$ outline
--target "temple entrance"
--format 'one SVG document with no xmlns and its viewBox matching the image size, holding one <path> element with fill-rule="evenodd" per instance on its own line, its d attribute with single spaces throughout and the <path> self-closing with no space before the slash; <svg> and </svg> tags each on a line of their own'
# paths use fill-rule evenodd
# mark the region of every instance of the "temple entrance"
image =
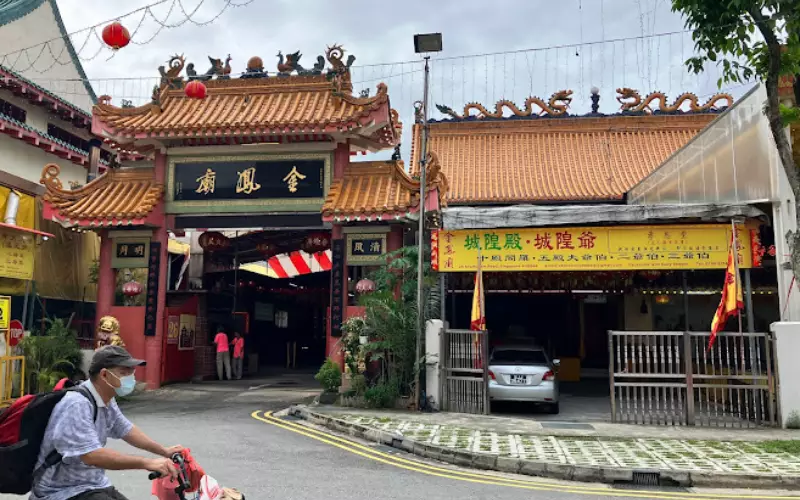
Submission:
<svg viewBox="0 0 800 500">
<path fill-rule="evenodd" d="M 232 341 L 237 331 L 245 340 L 244 377 L 298 370 L 315 370 L 323 363 L 326 353 L 326 321 L 330 300 L 331 241 L 330 232 L 320 229 L 275 231 L 267 229 L 185 231 L 201 252 L 190 257 L 194 264 L 185 266 L 180 262 L 173 262 L 169 295 L 201 296 L 196 306 L 196 314 L 199 321 L 195 331 L 195 348 L 205 363 L 198 363 L 201 378 L 216 378 L 214 337 L 221 328 Z"/>
</svg>

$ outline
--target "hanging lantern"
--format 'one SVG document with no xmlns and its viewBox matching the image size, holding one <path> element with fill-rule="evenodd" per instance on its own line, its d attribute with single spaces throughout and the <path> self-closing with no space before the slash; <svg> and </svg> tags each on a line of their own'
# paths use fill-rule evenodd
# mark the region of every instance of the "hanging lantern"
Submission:
<svg viewBox="0 0 800 500">
<path fill-rule="evenodd" d="M 139 283 L 135 281 L 129 281 L 122 286 L 122 293 L 127 297 L 135 297 L 143 292 L 143 286 Z"/>
<path fill-rule="evenodd" d="M 660 277 L 661 277 L 661 271 L 653 270 L 647 270 L 643 271 L 640 271 L 640 275 L 644 278 L 650 281 L 654 281 Z"/>
<path fill-rule="evenodd" d="M 256 245 L 256 250 L 260 253 L 264 255 L 265 259 L 267 259 L 273 256 L 279 252 L 276 245 L 272 243 L 267 242 L 263 242 Z"/>
<path fill-rule="evenodd" d="M 323 232 L 316 232 L 308 235 L 301 244 L 301 249 L 307 253 L 311 254 L 324 251 L 330 248 L 331 241 L 329 233 Z"/>
<path fill-rule="evenodd" d="M 667 295 L 661 294 L 655 297 L 655 301 L 657 304 L 664 305 L 669 303 L 671 298 Z"/>
<path fill-rule="evenodd" d="M 365 278 L 358 281 L 355 288 L 357 293 L 362 294 L 370 293 L 375 291 L 376 287 L 375 283 L 369 279 Z"/>
<path fill-rule="evenodd" d="M 229 238 L 218 232 L 214 231 L 210 231 L 202 234 L 198 240 L 199 245 L 205 250 L 211 252 L 223 250 L 229 248 L 231 244 Z"/>
<path fill-rule="evenodd" d="M 184 91 L 186 96 L 191 99 L 195 99 L 202 100 L 206 98 L 207 94 L 207 88 L 202 82 L 197 80 L 193 80 L 188 83 L 185 87 Z"/>
<path fill-rule="evenodd" d="M 107 45 L 115 51 L 128 45 L 130 41 L 130 34 L 126 28 L 119 22 L 113 22 L 105 27 L 102 32 L 102 39 Z"/>
</svg>

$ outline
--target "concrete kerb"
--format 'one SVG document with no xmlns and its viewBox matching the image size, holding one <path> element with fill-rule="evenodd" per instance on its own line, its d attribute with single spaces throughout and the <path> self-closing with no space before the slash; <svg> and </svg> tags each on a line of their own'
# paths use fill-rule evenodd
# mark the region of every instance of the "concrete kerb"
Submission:
<svg viewBox="0 0 800 500">
<path fill-rule="evenodd" d="M 556 464 L 502 456 L 494 454 L 457 450 L 427 443 L 421 443 L 401 435 L 349 422 L 327 415 L 314 412 L 303 406 L 293 406 L 288 410 L 288 414 L 301 419 L 356 438 L 379 443 L 425 458 L 463 467 L 500 472 L 583 482 L 616 483 L 633 482 L 634 472 L 655 472 L 676 486 L 692 487 L 780 489 L 800 489 L 800 476 L 784 476 L 764 474 L 725 473 L 667 469 L 649 470 L 637 470 L 626 468 L 563 464 Z"/>
</svg>

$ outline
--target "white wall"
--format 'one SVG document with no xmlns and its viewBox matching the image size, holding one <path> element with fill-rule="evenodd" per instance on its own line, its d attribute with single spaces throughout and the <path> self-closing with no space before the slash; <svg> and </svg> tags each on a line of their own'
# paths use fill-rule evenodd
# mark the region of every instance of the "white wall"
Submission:
<svg viewBox="0 0 800 500">
<path fill-rule="evenodd" d="M 49 50 L 45 49 L 32 68 L 27 68 L 30 64 L 20 63 L 10 69 L 26 78 L 46 88 L 63 99 L 88 112 L 94 104 L 80 79 L 80 73 L 71 60 L 69 51 L 65 50 L 61 41 L 50 42 L 52 53 L 59 57 L 59 63 L 54 64 L 53 56 Z M 0 28 L 0 46 L 4 54 L 30 47 L 44 41 L 62 37 L 54 12 L 49 2 L 44 2 L 41 6 L 26 16 Z M 30 51 L 32 59 L 38 55 L 39 51 Z M 24 55 L 20 60 L 25 61 Z M 36 70 L 47 70 L 40 72 Z"/>
<path fill-rule="evenodd" d="M 785 428 L 789 415 L 793 412 L 800 412 L 800 363 L 796 362 L 797 355 L 800 351 L 800 322 L 780 322 L 771 324 L 771 328 L 775 335 L 775 347 L 778 384 L 779 417 L 781 425 Z"/>
<path fill-rule="evenodd" d="M 85 185 L 87 172 L 86 168 L 48 153 L 23 141 L 0 133 L 0 170 L 4 171 L 38 184 L 41 177 L 42 170 L 47 163 L 57 163 L 61 168 L 60 178 L 65 188 L 69 189 L 69 181 L 75 181 Z M 23 99 L 18 98 L 9 92 L 0 90 L 0 98 L 10 103 L 26 110 L 26 125 L 46 134 L 50 123 L 86 140 L 90 138 L 89 132 L 85 129 L 80 129 L 56 116 L 51 114 L 44 108 L 35 105 Z"/>
<path fill-rule="evenodd" d="M 61 168 L 60 179 L 65 189 L 69 189 L 69 181 L 75 181 L 85 185 L 87 173 L 86 168 L 48 153 L 23 141 L 12 138 L 4 134 L 0 134 L 0 170 L 4 171 L 38 184 L 44 167 L 48 163 L 58 164 Z"/>
</svg>

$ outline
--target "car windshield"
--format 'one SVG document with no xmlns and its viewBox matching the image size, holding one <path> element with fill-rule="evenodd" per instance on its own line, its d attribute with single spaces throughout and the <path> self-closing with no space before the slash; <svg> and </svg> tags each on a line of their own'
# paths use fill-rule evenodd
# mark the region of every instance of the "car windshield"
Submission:
<svg viewBox="0 0 800 500">
<path fill-rule="evenodd" d="M 539 350 L 520 350 L 502 349 L 494 352 L 491 359 L 492 362 L 498 364 L 523 365 L 538 365 L 547 364 L 547 360 L 543 351 Z"/>
</svg>

